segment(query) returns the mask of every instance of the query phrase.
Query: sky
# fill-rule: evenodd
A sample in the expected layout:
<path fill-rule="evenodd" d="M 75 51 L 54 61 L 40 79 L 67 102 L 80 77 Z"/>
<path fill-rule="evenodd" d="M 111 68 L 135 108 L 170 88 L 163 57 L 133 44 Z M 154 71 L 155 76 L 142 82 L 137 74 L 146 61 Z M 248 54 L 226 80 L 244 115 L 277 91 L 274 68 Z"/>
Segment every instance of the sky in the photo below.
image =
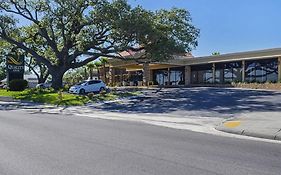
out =
<path fill-rule="evenodd" d="M 214 52 L 220 52 L 220 54 L 256 50 L 281 47 L 281 0 L 127 0 L 133 6 L 140 5 L 149 10 L 170 9 L 174 7 L 187 9 L 191 14 L 193 20 L 192 22 L 196 27 L 200 29 L 200 35 L 198 45 L 196 49 L 191 52 L 195 56 L 205 56 L 210 55 Z M 25 24 L 24 19 L 19 23 Z"/>
<path fill-rule="evenodd" d="M 195 26 L 200 29 L 200 35 L 198 47 L 191 53 L 196 56 L 203 56 L 210 55 L 214 52 L 220 52 L 220 54 L 238 52 L 272 48 L 281 47 L 281 0 L 129 0 L 129 3 L 133 6 L 140 5 L 149 10 L 168 9 L 175 7 L 187 9 L 191 14 Z"/>

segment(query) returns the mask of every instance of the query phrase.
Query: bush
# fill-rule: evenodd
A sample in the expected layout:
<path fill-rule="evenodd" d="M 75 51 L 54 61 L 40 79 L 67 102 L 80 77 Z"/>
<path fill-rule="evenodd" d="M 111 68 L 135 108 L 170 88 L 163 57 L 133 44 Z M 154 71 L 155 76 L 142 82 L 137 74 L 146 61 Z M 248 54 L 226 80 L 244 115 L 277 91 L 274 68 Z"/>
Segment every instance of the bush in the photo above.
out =
<path fill-rule="evenodd" d="M 22 91 L 27 88 L 28 84 L 29 83 L 25 80 L 20 79 L 16 79 L 9 82 L 9 90 L 14 91 Z"/>

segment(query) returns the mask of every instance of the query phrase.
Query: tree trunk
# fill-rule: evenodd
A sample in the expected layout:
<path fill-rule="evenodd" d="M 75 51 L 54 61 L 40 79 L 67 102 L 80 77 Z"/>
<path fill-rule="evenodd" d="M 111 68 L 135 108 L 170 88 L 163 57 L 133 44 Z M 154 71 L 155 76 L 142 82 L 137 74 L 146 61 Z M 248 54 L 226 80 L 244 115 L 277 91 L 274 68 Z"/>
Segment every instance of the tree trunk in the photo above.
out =
<path fill-rule="evenodd" d="M 53 69 L 51 70 L 51 69 L 49 70 L 52 77 L 52 83 L 51 87 L 55 89 L 56 90 L 58 90 L 63 87 L 63 83 L 62 82 L 64 81 L 62 81 L 64 73 L 65 73 L 65 71 L 57 69 Z"/>
<path fill-rule="evenodd" d="M 39 78 L 38 76 L 38 84 L 43 83 L 45 83 L 49 75 L 49 73 L 48 71 L 46 75 L 45 75 L 41 73 L 40 76 Z"/>
<path fill-rule="evenodd" d="M 104 82 L 106 83 L 106 67 L 104 62 L 103 67 Z"/>
<path fill-rule="evenodd" d="M 38 84 L 45 83 L 45 80 L 47 80 L 42 77 L 41 77 L 39 78 L 38 79 Z"/>
<path fill-rule="evenodd" d="M 98 76 L 97 74 L 99 80 L 100 78 L 100 73 L 99 68 L 97 68 L 97 72 Z"/>
<path fill-rule="evenodd" d="M 93 77 L 93 70 L 94 69 L 90 68 L 90 78 L 92 81 Z"/>
<path fill-rule="evenodd" d="M 84 79 L 88 79 L 87 68 L 84 68 Z"/>

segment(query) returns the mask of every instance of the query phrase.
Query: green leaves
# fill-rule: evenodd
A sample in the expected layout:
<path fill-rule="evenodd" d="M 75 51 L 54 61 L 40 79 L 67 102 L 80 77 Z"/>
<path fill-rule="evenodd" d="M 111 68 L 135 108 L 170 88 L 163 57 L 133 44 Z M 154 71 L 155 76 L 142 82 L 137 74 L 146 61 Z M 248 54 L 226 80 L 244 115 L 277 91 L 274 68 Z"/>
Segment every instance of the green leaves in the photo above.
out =
<path fill-rule="evenodd" d="M 6 0 L 0 3 L 0 38 L 26 52 L 26 55 L 31 56 L 41 64 L 42 63 L 46 65 L 53 76 L 57 76 L 58 70 L 63 74 L 69 69 L 80 67 L 100 57 L 110 57 L 122 59 L 127 59 L 117 54 L 125 50 L 132 50 L 137 52 L 141 52 L 140 57 L 134 58 L 148 61 L 160 61 L 170 58 L 174 55 L 191 50 L 197 46 L 197 39 L 199 35 L 199 30 L 192 25 L 191 16 L 187 10 L 175 8 L 168 10 L 151 11 L 145 9 L 140 6 L 132 7 L 128 4 L 126 0 L 77 0 L 75 2 L 71 0 L 32 0 L 25 1 L 17 0 Z M 25 26 L 16 25 L 16 19 L 23 19 L 28 21 Z"/>

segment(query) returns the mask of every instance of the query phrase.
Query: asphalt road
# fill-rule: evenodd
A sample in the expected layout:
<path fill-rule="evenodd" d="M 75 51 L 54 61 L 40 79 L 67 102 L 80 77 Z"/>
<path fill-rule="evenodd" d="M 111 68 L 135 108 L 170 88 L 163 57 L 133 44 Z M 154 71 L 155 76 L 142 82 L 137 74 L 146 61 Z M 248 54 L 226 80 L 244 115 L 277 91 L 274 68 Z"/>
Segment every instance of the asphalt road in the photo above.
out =
<path fill-rule="evenodd" d="M 75 174 L 80 175 L 88 174 L 93 175 L 133 175 L 137 174 L 160 175 L 203 175 L 207 174 L 238 175 L 252 175 L 281 174 L 281 144 L 269 143 L 233 138 L 224 137 L 148 125 L 140 123 L 120 121 L 104 120 L 83 117 L 49 114 L 33 113 L 29 113 L 17 110 L 8 111 L 0 110 L 0 175 L 71 175 Z"/>

